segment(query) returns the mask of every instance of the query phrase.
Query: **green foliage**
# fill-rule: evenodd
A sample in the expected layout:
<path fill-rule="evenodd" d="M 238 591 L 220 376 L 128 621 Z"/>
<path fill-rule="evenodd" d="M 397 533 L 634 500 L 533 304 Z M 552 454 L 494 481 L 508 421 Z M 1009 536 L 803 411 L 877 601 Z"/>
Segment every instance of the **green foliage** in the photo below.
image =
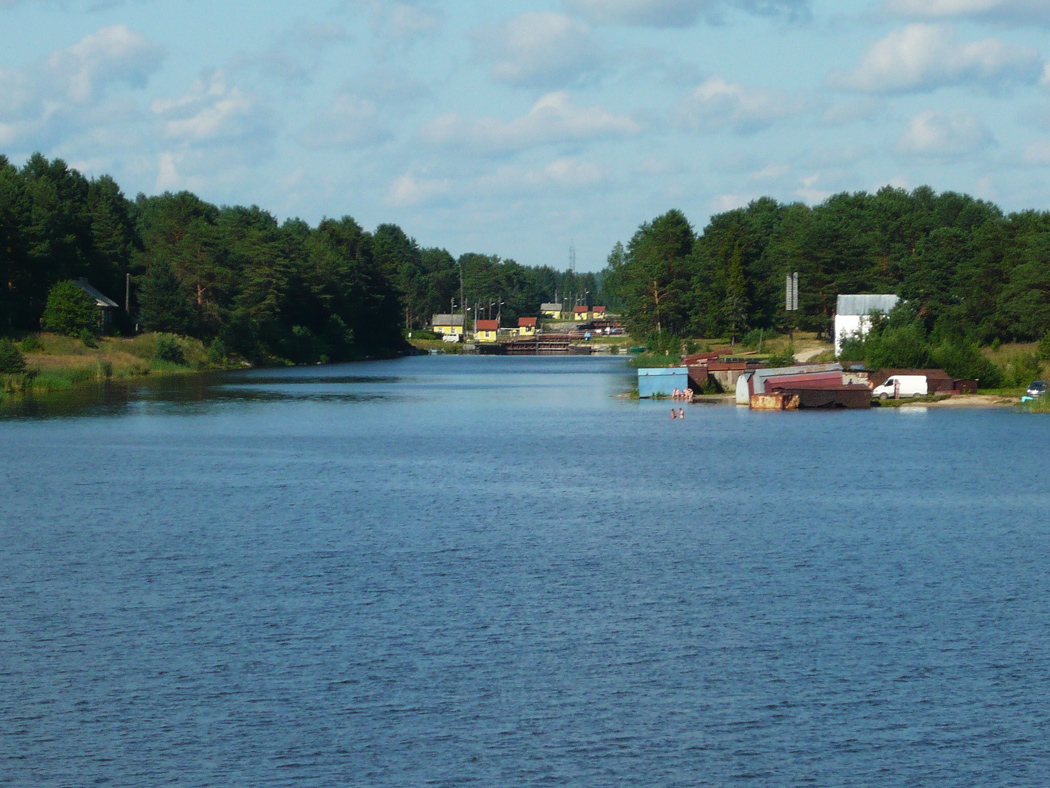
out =
<path fill-rule="evenodd" d="M 222 367 L 226 365 L 227 361 L 227 351 L 224 343 L 219 338 L 215 338 L 208 347 L 207 354 L 207 361 L 211 366 Z"/>
<path fill-rule="evenodd" d="M 989 359 L 983 356 L 976 344 L 960 340 L 948 339 L 932 349 L 931 360 L 935 366 L 945 370 L 952 377 L 958 379 L 977 379 L 981 388 L 999 388 L 1002 384 L 1002 371 Z"/>
<path fill-rule="evenodd" d="M 1038 342 L 1037 351 L 1040 359 L 1045 362 L 1050 360 L 1050 330 L 1048 330 Z"/>
<path fill-rule="evenodd" d="M 883 331 L 870 333 L 866 343 L 867 362 L 872 369 L 889 368 L 920 369 L 930 366 L 930 349 L 925 332 L 920 324 L 913 323 L 904 326 L 888 327 Z"/>
<path fill-rule="evenodd" d="M 180 365 L 185 363 L 185 354 L 176 337 L 168 334 L 159 334 L 156 338 L 154 354 L 154 358 L 158 360 Z"/>
<path fill-rule="evenodd" d="M 98 339 L 94 332 L 87 329 L 81 329 L 78 335 L 78 337 L 83 344 L 89 348 L 96 348 L 98 345 Z"/>
<path fill-rule="evenodd" d="M 761 352 L 766 332 L 762 329 L 752 329 L 740 340 L 740 344 L 749 349 Z"/>
<path fill-rule="evenodd" d="M 795 350 L 793 344 L 788 346 L 771 354 L 767 360 L 767 364 L 771 367 L 784 367 L 796 365 L 795 356 Z"/>
<path fill-rule="evenodd" d="M 1032 380 L 1042 378 L 1042 364 L 1038 353 L 1033 351 L 1014 353 L 1008 356 L 1002 372 L 1002 385 L 1008 387 L 1027 387 Z M 986 386 L 982 383 L 982 387 L 994 387 L 990 385 Z"/>
<path fill-rule="evenodd" d="M 78 336 L 85 331 L 91 333 L 97 332 L 98 322 L 98 312 L 94 301 L 77 284 L 70 280 L 57 283 L 50 289 L 41 322 L 43 329 L 70 336 Z"/>
<path fill-rule="evenodd" d="M 42 349 L 42 344 L 39 338 L 36 334 L 29 334 L 23 339 L 19 345 L 20 348 L 23 353 L 31 353 L 36 352 Z"/>
<path fill-rule="evenodd" d="M 0 339 L 0 373 L 7 374 L 22 374 L 26 369 L 26 361 L 18 347 L 13 343 L 5 339 Z"/>

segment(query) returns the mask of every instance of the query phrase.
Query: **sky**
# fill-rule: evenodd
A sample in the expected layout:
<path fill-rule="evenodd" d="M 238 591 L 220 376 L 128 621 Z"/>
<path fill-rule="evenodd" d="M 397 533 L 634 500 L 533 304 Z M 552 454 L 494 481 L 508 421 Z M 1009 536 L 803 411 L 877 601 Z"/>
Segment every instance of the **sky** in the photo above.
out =
<path fill-rule="evenodd" d="M 991 200 L 1007 211 L 1050 207 L 1050 0 L 539 0 L 515 3 L 360 0 L 232 1 L 164 0 L 0 0 L 0 153 L 19 166 L 34 152 L 61 159 L 90 177 L 111 174 L 129 197 L 187 189 L 219 205 L 258 205 L 282 220 L 351 216 L 367 229 L 394 222 L 423 246 L 496 255 L 526 264 L 568 268 L 571 248 L 579 271 L 600 271 L 616 241 L 627 243 L 640 224 L 676 207 L 701 231 L 712 216 L 763 196 L 815 205 L 834 193 L 925 186 Z"/>

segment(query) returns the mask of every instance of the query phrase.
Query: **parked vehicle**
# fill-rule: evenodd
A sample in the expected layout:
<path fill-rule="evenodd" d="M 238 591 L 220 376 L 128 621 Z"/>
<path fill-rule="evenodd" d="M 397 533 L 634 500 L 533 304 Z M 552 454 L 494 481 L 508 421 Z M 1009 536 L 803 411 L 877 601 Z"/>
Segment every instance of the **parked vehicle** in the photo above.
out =
<path fill-rule="evenodd" d="M 907 398 L 925 396 L 928 392 L 928 384 L 927 377 L 923 375 L 895 375 L 890 377 L 883 383 L 872 390 L 872 397 L 884 400 L 891 398 Z"/>
<path fill-rule="evenodd" d="M 1027 397 L 1037 398 L 1043 395 L 1047 391 L 1048 385 L 1047 381 L 1040 380 L 1036 380 L 1029 386 L 1026 392 Z"/>

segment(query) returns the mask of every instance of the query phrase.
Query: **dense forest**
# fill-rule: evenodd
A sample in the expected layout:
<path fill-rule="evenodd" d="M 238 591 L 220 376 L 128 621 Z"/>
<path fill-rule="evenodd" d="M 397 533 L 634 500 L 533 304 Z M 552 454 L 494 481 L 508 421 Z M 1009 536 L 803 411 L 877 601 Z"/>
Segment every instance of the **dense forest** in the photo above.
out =
<path fill-rule="evenodd" d="M 110 176 L 88 179 L 61 160 L 35 154 L 19 169 L 0 154 L 0 334 L 38 330 L 50 289 L 60 282 L 83 277 L 123 306 L 130 273 L 130 308 L 117 327 L 125 332 L 141 329 L 184 334 L 210 342 L 219 339 L 228 349 L 254 361 L 315 362 L 397 352 L 404 346 L 406 333 L 426 326 L 434 313 L 466 310 L 469 322 L 477 306 L 502 315 L 505 324 L 516 325 L 517 316 L 537 314 L 540 303 L 558 296 L 602 303 L 601 276 L 525 266 L 492 254 L 465 253 L 456 258 L 443 248 L 424 248 L 395 224 L 384 224 L 369 233 L 350 217 L 322 220 L 315 228 L 296 218 L 281 222 L 258 206 L 215 206 L 188 192 L 128 199 Z"/>
<path fill-rule="evenodd" d="M 896 293 L 907 301 L 906 318 L 924 337 L 951 337 L 977 344 L 1041 339 L 1050 329 L 1050 213 L 1030 211 L 1006 215 L 993 204 L 953 192 L 937 193 L 925 186 L 910 192 L 888 186 L 875 193 L 838 194 L 813 207 L 761 198 L 740 209 L 719 214 L 697 235 L 682 212 L 673 210 L 641 225 L 625 248 L 618 244 L 609 256 L 604 283 L 622 296 L 629 328 L 638 336 L 660 329 L 680 336 L 739 337 L 754 329 L 783 331 L 793 327 L 829 334 L 838 293 Z M 799 272 L 799 311 L 789 317 L 784 308 L 784 281 L 788 272 Z"/>

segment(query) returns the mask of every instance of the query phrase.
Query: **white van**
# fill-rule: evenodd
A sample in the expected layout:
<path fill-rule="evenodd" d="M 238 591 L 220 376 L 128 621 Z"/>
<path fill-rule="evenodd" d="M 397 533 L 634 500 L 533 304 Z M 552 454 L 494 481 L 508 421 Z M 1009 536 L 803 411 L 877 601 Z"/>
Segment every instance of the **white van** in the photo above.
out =
<path fill-rule="evenodd" d="M 923 375 L 895 375 L 890 377 L 883 383 L 872 390 L 872 397 L 880 399 L 917 397 L 924 396 L 928 393 L 928 384 L 927 377 Z"/>

